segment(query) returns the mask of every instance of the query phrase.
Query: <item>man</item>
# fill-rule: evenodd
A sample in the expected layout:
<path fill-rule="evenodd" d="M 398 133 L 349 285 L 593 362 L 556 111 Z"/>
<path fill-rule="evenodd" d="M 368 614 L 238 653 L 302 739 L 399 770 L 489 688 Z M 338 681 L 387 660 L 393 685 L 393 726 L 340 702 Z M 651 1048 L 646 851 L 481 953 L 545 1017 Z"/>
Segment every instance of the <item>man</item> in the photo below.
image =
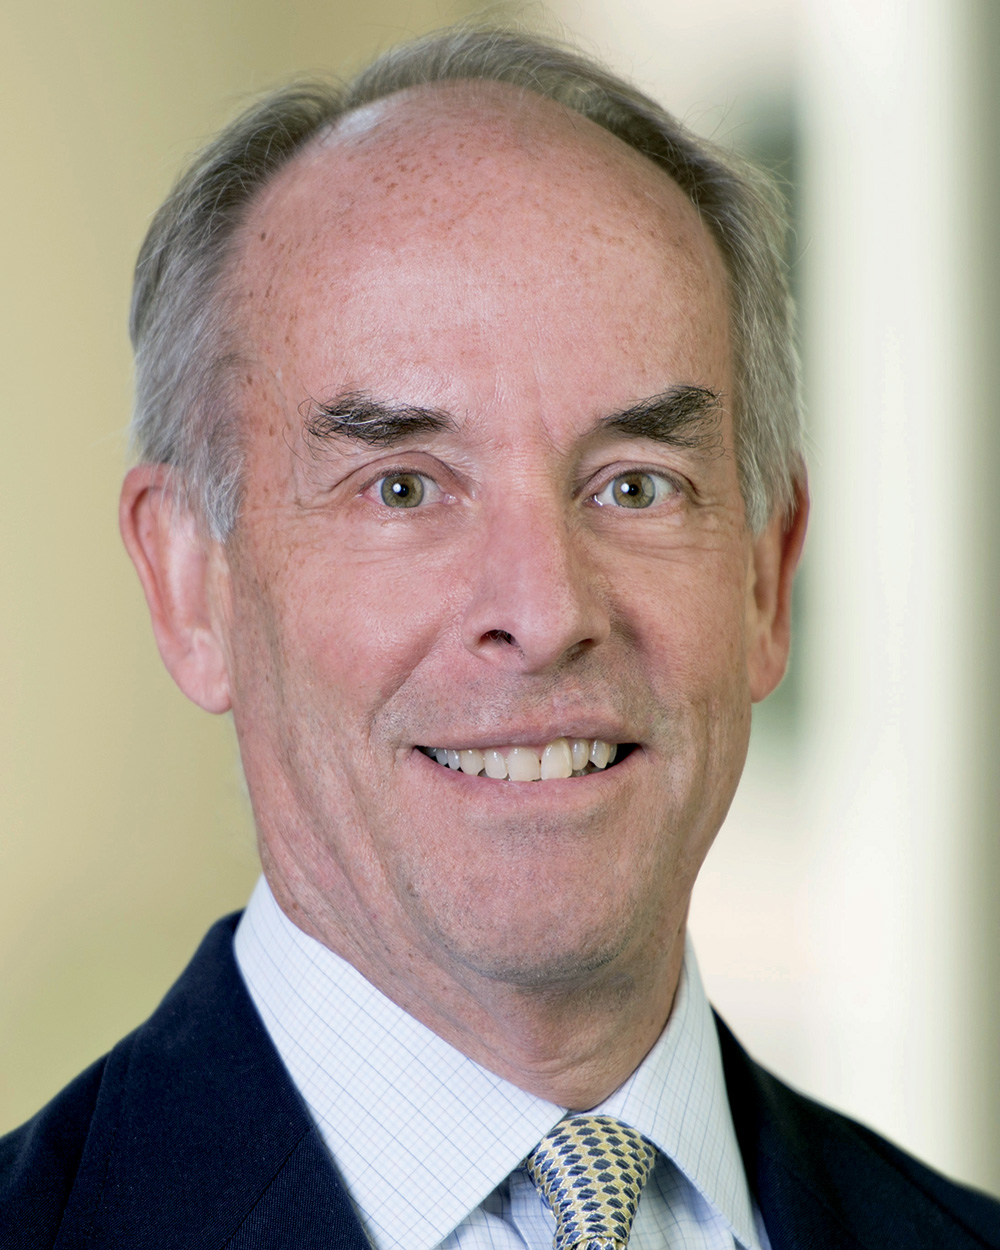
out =
<path fill-rule="evenodd" d="M 139 261 L 132 321 L 138 367 L 137 464 L 125 480 L 120 516 L 165 663 L 182 690 L 208 711 L 234 713 L 265 874 L 243 919 L 218 924 L 156 1014 L 0 1147 L 3 1245 L 304 1247 L 667 1246 L 1000 1246 L 998 1205 L 942 1179 L 859 1127 L 807 1102 L 755 1067 L 708 1009 L 684 930 L 692 886 L 743 769 L 752 706 L 781 680 L 789 647 L 789 597 L 807 514 L 779 218 L 766 187 L 698 142 L 633 90 L 561 50 L 503 33 L 455 32 L 390 53 L 343 93 L 298 88 L 272 98 L 230 127 L 186 175 L 155 220 Z"/>

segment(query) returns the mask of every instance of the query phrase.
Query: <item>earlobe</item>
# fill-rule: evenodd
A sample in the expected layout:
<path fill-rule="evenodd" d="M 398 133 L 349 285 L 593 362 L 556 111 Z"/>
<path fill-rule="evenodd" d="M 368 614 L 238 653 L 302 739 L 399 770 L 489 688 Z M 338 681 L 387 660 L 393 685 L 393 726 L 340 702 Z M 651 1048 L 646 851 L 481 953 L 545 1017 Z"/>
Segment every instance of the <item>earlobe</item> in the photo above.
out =
<path fill-rule="evenodd" d="M 164 664 L 183 693 L 208 712 L 222 713 L 231 707 L 225 631 L 227 571 L 221 546 L 202 532 L 191 512 L 180 504 L 171 487 L 169 466 L 141 464 L 127 473 L 120 497 L 119 520 L 122 538 L 138 574 L 148 605 L 155 637 Z"/>
<path fill-rule="evenodd" d="M 754 702 L 762 700 L 774 690 L 784 675 L 790 649 L 791 607 L 794 578 L 803 547 L 809 511 L 808 487 L 804 476 L 796 483 L 794 504 L 789 517 L 774 516 L 763 533 L 754 540 L 747 608 L 748 622 L 748 671 L 751 697 Z"/>

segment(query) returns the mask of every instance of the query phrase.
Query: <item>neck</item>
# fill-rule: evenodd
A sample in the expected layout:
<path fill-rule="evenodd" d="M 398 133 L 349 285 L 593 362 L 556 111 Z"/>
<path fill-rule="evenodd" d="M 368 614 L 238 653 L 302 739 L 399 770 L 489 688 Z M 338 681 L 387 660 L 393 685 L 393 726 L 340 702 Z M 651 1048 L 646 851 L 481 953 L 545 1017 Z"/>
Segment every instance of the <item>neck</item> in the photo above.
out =
<path fill-rule="evenodd" d="M 362 917 L 354 916 L 350 925 L 343 924 L 344 909 L 305 889 L 289 890 L 287 882 L 266 863 L 268 880 L 276 900 L 291 922 L 356 967 L 381 992 L 469 1058 L 531 1094 L 575 1111 L 588 1110 L 605 1100 L 633 1073 L 661 1034 L 671 1011 L 683 961 L 687 904 L 660 935 L 651 955 L 649 943 L 624 951 L 603 967 L 531 986 L 482 975 L 445 960 L 431 958 L 417 945 L 387 947 L 381 935 L 366 934 Z"/>

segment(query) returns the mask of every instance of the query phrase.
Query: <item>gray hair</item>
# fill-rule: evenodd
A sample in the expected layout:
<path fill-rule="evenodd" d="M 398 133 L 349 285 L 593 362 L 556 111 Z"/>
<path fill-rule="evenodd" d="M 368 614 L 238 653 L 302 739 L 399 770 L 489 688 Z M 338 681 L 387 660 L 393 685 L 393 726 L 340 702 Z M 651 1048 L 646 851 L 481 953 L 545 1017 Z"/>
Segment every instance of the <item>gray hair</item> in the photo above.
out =
<path fill-rule="evenodd" d="M 479 79 L 507 83 L 547 97 L 595 122 L 658 165 L 684 190 L 719 246 L 730 276 L 735 374 L 734 417 L 736 458 L 749 526 L 759 533 L 776 512 L 788 516 L 804 469 L 794 319 L 784 257 L 787 224 L 781 195 L 764 175 L 738 158 L 698 138 L 650 98 L 577 53 L 553 42 L 507 30 L 458 27 L 392 48 L 347 85 L 319 82 L 295 84 L 270 94 L 238 117 L 192 162 L 154 218 L 137 261 L 130 325 L 136 357 L 136 396 L 132 427 L 133 451 L 140 460 L 173 466 L 183 500 L 221 541 L 233 531 L 240 509 L 243 454 L 233 382 L 241 354 L 237 317 L 229 306 L 226 287 L 242 226 L 255 199 L 280 168 L 346 113 L 407 88 L 449 80 Z"/>

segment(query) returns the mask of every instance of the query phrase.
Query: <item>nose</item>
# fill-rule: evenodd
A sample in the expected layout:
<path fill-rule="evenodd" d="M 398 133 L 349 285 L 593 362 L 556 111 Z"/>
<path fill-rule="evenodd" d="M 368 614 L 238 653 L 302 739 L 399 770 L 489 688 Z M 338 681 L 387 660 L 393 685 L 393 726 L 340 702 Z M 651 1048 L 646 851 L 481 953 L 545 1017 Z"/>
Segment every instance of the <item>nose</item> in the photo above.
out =
<path fill-rule="evenodd" d="M 513 500 L 493 508 L 483 521 L 472 556 L 474 562 L 469 599 L 463 622 L 463 642 L 472 653 L 490 662 L 527 673 L 544 672 L 601 644 L 611 630 L 605 590 L 588 548 L 586 529 L 557 501 L 542 504 L 536 500 Z"/>

